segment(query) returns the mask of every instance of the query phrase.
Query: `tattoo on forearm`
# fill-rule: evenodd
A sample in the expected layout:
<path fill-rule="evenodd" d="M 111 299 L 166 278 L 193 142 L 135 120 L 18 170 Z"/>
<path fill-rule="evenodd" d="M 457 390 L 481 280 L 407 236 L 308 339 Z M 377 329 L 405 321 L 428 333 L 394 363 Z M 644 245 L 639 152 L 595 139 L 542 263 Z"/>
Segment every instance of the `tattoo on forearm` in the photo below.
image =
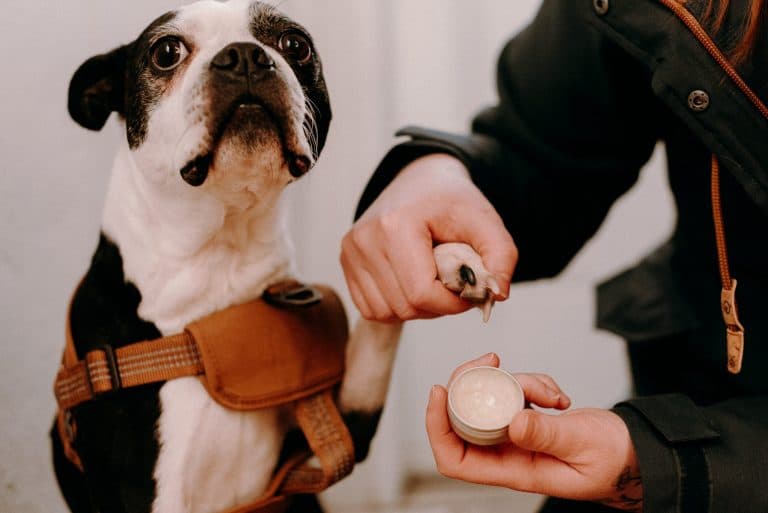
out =
<path fill-rule="evenodd" d="M 614 508 L 630 512 L 641 513 L 643 508 L 643 491 L 641 479 L 639 473 L 628 466 L 622 472 L 619 476 L 614 486 L 615 492 L 613 496 L 602 502 L 607 505 Z"/>

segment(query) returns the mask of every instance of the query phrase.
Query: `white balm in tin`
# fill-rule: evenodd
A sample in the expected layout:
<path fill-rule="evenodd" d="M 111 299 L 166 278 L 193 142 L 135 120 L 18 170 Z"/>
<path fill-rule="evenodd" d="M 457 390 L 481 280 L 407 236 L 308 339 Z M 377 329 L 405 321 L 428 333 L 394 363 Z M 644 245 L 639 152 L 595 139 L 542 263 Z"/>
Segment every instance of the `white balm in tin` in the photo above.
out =
<path fill-rule="evenodd" d="M 448 407 L 449 419 L 452 427 L 459 437 L 472 444 L 484 446 L 501 444 L 508 441 L 507 428 L 516 414 L 524 408 L 525 401 L 523 389 L 519 383 L 509 372 L 493 367 L 482 366 L 469 369 L 459 374 L 451 384 L 448 393 Z"/>

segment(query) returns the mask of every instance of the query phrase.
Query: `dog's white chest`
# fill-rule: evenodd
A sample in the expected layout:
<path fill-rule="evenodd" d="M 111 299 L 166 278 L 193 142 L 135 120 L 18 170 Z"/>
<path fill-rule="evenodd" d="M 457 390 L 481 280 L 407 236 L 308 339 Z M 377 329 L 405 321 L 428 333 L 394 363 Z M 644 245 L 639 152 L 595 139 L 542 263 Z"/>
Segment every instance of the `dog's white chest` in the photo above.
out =
<path fill-rule="evenodd" d="M 104 232 L 117 243 L 123 256 L 125 279 L 136 285 L 141 295 L 138 315 L 156 326 L 164 336 L 181 332 L 186 325 L 216 311 L 259 297 L 267 286 L 293 274 L 290 244 L 283 228 L 281 210 L 275 203 L 267 211 L 257 208 L 246 211 L 236 218 L 221 217 L 214 235 L 203 244 L 193 244 L 194 251 L 182 251 L 188 246 L 183 244 L 169 251 L 157 241 L 174 242 L 163 224 L 147 222 L 140 208 L 131 208 L 138 202 L 130 175 L 131 168 L 117 164 L 113 177 L 104 220 Z M 165 383 L 159 392 L 161 412 L 157 428 L 159 451 L 154 473 L 156 485 L 153 513 L 219 513 L 257 499 L 266 489 L 279 456 L 285 431 L 280 411 L 276 408 L 243 413 L 225 409 L 212 399 L 197 378 L 182 378 Z M 185 241 L 194 241 L 204 225 L 189 223 Z"/>
<path fill-rule="evenodd" d="M 160 392 L 162 411 L 158 427 L 158 436 L 161 448 L 155 470 L 156 494 L 152 513 L 218 513 L 255 500 L 265 491 L 278 460 L 285 430 L 283 416 L 277 407 L 247 413 L 231 411 L 217 404 L 208 394 L 197 378 L 184 378 L 165 383 Z"/>

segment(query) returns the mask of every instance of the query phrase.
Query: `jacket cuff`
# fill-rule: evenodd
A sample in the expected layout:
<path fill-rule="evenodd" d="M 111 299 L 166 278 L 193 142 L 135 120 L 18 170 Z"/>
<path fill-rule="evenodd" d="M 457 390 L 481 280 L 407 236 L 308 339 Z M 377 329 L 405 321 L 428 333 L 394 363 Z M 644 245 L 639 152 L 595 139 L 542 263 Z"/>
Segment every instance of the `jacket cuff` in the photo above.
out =
<path fill-rule="evenodd" d="M 709 467 L 703 447 L 708 442 L 720 437 L 712 428 L 699 408 L 686 396 L 674 394 L 639 398 L 618 404 L 613 410 L 626 423 L 636 451 L 644 493 L 644 511 L 651 513 L 708 513 L 711 500 L 711 478 L 709 474 Z"/>
<path fill-rule="evenodd" d="M 433 154 L 448 154 L 458 158 L 469 168 L 469 157 L 460 149 L 459 145 L 450 140 L 449 134 L 445 134 L 445 138 L 437 139 L 433 138 L 438 132 L 419 129 L 412 127 L 407 127 L 397 132 L 395 136 L 412 136 L 412 140 L 396 145 L 388 152 L 379 165 L 366 186 L 358 204 L 355 215 L 355 220 L 359 219 L 382 192 L 394 179 L 400 171 L 412 162 L 422 157 Z"/>

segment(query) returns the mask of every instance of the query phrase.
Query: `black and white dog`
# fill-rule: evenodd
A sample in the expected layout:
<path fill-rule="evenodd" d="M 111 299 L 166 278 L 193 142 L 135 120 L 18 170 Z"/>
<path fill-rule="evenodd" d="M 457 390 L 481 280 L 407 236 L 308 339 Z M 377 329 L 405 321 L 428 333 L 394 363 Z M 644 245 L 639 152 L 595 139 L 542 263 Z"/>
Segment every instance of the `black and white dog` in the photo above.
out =
<path fill-rule="evenodd" d="M 99 130 L 114 111 L 124 120 L 127 136 L 117 152 L 105 205 L 101 237 L 90 267 L 74 297 L 69 318 L 78 355 L 107 343 L 115 347 L 181 332 L 187 324 L 215 311 L 259 297 L 268 285 L 296 275 L 280 203 L 281 190 L 311 169 L 323 148 L 332 114 L 318 54 L 306 30 L 268 5 L 248 0 L 198 2 L 159 17 L 133 42 L 83 63 L 70 84 L 69 107 L 73 119 L 86 128 Z M 63 454 L 57 431 L 53 430 L 55 466 L 60 485 L 71 510 L 76 513 L 219 513 L 259 498 L 269 482 L 291 422 L 278 407 L 245 413 L 230 411 L 213 401 L 197 378 L 184 378 L 127 390 L 103 400 L 86 403 L 74 409 L 77 432 L 76 446 L 86 473 L 81 473 Z M 361 322 L 352 333 L 339 403 L 355 439 L 357 459 L 364 458 L 384 401 L 401 327 Z M 471 285 L 484 290 L 487 275 L 472 250 L 457 245 L 437 255 L 442 278 L 458 290 Z M 312 496 L 293 503 L 293 511 L 320 510 Z M 460 267 L 468 263 L 473 267 L 472 285 L 461 279 Z"/>

